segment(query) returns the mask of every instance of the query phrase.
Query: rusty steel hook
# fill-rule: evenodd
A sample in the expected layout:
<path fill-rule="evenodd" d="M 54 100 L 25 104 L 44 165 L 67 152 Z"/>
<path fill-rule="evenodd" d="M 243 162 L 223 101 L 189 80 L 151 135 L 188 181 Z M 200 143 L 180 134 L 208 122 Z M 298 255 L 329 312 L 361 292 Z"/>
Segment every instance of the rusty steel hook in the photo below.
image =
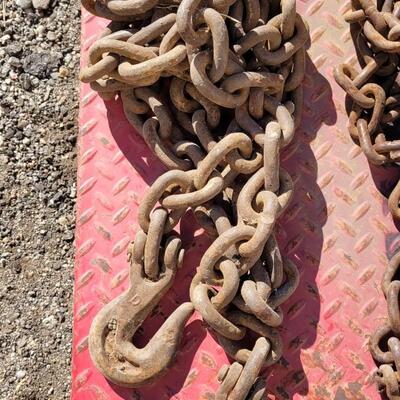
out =
<path fill-rule="evenodd" d="M 142 348 L 137 348 L 133 343 L 134 334 L 171 286 L 182 256 L 180 249 L 180 241 L 177 237 L 171 236 L 167 240 L 163 257 L 164 270 L 157 281 L 153 281 L 144 276 L 143 259 L 145 243 L 147 236 L 142 230 L 136 238 L 131 259 L 130 288 L 124 293 L 106 305 L 94 318 L 89 335 L 89 349 L 91 357 L 95 365 L 107 379 L 118 385 L 128 387 L 139 387 L 152 381 L 164 373 L 172 362 L 180 342 L 185 324 L 195 310 L 190 302 L 182 303 L 167 319 L 150 340 L 147 345 Z"/>

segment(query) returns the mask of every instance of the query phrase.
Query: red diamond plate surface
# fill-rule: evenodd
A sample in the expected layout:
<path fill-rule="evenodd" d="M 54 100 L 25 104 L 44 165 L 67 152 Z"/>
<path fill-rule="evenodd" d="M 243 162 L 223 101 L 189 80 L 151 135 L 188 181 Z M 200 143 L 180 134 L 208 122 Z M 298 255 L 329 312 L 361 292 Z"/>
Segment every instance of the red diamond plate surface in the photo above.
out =
<path fill-rule="evenodd" d="M 356 63 L 348 27 L 342 16 L 349 7 L 335 0 L 298 1 L 298 9 L 310 23 L 311 41 L 305 86 L 305 106 L 302 125 L 293 143 L 283 156 L 285 165 L 295 178 L 296 194 L 290 209 L 280 221 L 278 235 L 283 251 L 295 261 L 301 272 L 301 286 L 284 307 L 286 317 L 282 332 L 286 348 L 280 364 L 267 372 L 267 387 L 272 399 L 379 399 L 370 377 L 374 366 L 368 352 L 367 343 L 369 334 L 384 318 L 385 308 L 379 282 L 389 256 L 398 245 L 399 237 L 390 217 L 385 199 L 376 188 L 384 192 L 392 185 L 387 178 L 388 170 L 370 169 L 360 149 L 351 141 L 347 132 L 343 92 L 333 81 L 332 68 L 338 62 L 349 59 Z M 161 399 L 210 399 L 217 386 L 216 375 L 219 368 L 227 359 L 196 315 L 189 321 L 176 362 L 167 375 L 151 387 L 138 390 L 120 389 L 108 383 L 92 366 L 87 347 L 87 335 L 92 318 L 103 305 L 126 289 L 128 283 L 127 246 L 137 230 L 137 209 L 147 187 L 164 170 L 156 158 L 150 154 L 141 138 L 127 123 L 119 103 L 104 102 L 86 85 L 82 85 L 80 122 L 74 311 L 73 379 L 72 400 Z M 188 290 L 191 277 L 208 242 L 201 230 L 195 230 L 192 217 L 188 217 L 182 222 L 181 230 L 187 250 L 184 266 L 176 280 L 177 284 L 166 296 L 155 313 L 146 322 L 137 339 L 143 342 L 157 329 L 177 304 L 188 299 Z M 85 61 L 88 48 L 105 22 L 83 12 L 82 56 Z"/>

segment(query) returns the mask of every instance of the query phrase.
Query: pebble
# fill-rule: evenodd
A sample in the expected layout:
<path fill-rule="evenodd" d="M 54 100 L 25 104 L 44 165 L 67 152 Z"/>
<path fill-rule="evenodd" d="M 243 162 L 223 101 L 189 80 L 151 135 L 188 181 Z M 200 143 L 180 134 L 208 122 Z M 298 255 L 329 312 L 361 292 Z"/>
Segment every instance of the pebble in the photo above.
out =
<path fill-rule="evenodd" d="M 15 375 L 17 379 L 23 379 L 26 375 L 26 371 L 24 370 L 18 370 Z"/>
<path fill-rule="evenodd" d="M 69 76 L 70 72 L 68 68 L 64 66 L 61 66 L 59 70 L 59 76 L 63 78 L 64 78 Z"/>
<path fill-rule="evenodd" d="M 53 267 L 53 269 L 57 271 L 61 270 L 62 265 L 60 264 L 62 263 L 55 262 L 52 267 Z"/>
<path fill-rule="evenodd" d="M 60 52 L 44 52 L 40 53 L 32 53 L 23 59 L 23 68 L 25 72 L 40 78 L 44 78 L 50 76 L 51 72 L 58 67 L 63 57 Z"/>
<path fill-rule="evenodd" d="M 57 37 L 55 33 L 51 31 L 49 31 L 46 36 L 48 40 L 53 41 L 55 41 Z"/>
<path fill-rule="evenodd" d="M 64 216 L 62 216 L 58 219 L 58 223 L 63 226 L 68 226 L 69 222 L 68 218 L 67 217 L 63 215 Z"/>
<path fill-rule="evenodd" d="M 35 30 L 36 30 L 36 32 L 39 36 L 43 35 L 43 34 L 46 30 L 46 28 L 42 25 L 38 25 L 40 26 L 37 26 Z"/>
<path fill-rule="evenodd" d="M 43 325 L 49 330 L 54 328 L 57 324 L 57 320 L 54 316 L 50 316 L 45 318 L 42 320 Z"/>
<path fill-rule="evenodd" d="M 9 74 L 10 79 L 15 80 L 17 80 L 18 76 L 18 74 L 14 71 L 10 71 Z M 20 105 L 22 104 L 21 99 L 20 99 L 17 104 Z"/>
<path fill-rule="evenodd" d="M 29 90 L 32 86 L 32 83 L 30 78 L 29 75 L 25 74 L 21 74 L 23 75 L 20 75 L 20 79 L 22 84 L 22 86 L 25 90 Z"/>
<path fill-rule="evenodd" d="M 17 124 L 17 128 L 19 129 L 23 129 L 27 127 L 29 124 L 30 123 L 26 120 L 21 118 L 18 122 Z M 30 136 L 31 135 L 27 135 L 25 131 L 24 133 L 26 136 Z"/>
<path fill-rule="evenodd" d="M 63 236 L 63 239 L 68 242 L 72 242 L 74 239 L 74 233 L 71 231 L 66 232 Z"/>
<path fill-rule="evenodd" d="M 27 9 L 31 7 L 32 7 L 32 0 L 15 0 L 15 4 L 19 7 L 23 9 Z"/>
<path fill-rule="evenodd" d="M 3 45 L 7 43 L 11 38 L 12 37 L 8 34 L 6 34 L 0 37 L 0 43 Z"/>
<path fill-rule="evenodd" d="M 6 155 L 2 154 L 0 156 L 0 165 L 7 165 L 9 161 L 9 159 Z"/>
<path fill-rule="evenodd" d="M 13 67 L 17 68 L 21 66 L 21 62 L 20 59 L 14 56 L 11 56 L 8 60 L 8 64 Z"/>
<path fill-rule="evenodd" d="M 4 50 L 5 50 L 5 53 L 10 55 L 11 56 L 15 56 L 19 55 L 22 51 L 22 47 L 21 44 L 17 43 L 13 43 L 8 45 L 7 45 Z"/>
<path fill-rule="evenodd" d="M 45 10 L 49 8 L 50 2 L 50 0 L 34 0 L 32 1 L 34 9 L 41 9 Z"/>

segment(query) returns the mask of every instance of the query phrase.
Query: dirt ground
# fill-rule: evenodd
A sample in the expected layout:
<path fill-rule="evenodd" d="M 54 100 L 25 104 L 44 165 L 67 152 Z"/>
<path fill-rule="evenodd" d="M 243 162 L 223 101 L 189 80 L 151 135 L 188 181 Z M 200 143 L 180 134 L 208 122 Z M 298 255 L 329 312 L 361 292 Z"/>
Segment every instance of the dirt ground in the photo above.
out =
<path fill-rule="evenodd" d="M 76 147 L 78 100 L 77 74 L 79 61 L 80 8 L 77 0 L 3 0 L 0 13 L 0 313 L 2 321 L 0 328 L 0 400 L 68 399 L 70 395 L 70 362 L 72 317 L 73 247 L 75 220 L 74 212 L 76 192 Z"/>

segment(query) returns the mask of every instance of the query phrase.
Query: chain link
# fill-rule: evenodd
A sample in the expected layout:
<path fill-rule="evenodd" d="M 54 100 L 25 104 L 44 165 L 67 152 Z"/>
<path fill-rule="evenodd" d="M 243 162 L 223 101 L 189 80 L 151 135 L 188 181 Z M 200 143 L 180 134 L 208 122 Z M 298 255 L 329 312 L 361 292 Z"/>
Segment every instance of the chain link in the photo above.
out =
<path fill-rule="evenodd" d="M 288 206 L 294 191 L 292 178 L 280 165 L 280 151 L 291 143 L 302 114 L 302 83 L 305 71 L 305 44 L 308 38 L 308 27 L 296 10 L 294 0 L 269 3 L 261 0 L 107 0 L 82 0 L 84 7 L 92 14 L 113 20 L 89 49 L 89 64 L 81 70 L 81 80 L 88 83 L 106 100 L 121 98 L 127 119 L 168 170 L 153 183 L 139 208 L 138 218 L 140 229 L 129 249 L 130 273 L 130 288 L 102 309 L 94 319 L 89 336 L 89 349 L 95 365 L 111 381 L 121 386 L 137 387 L 153 381 L 167 369 L 176 353 L 185 324 L 195 309 L 212 330 L 223 348 L 236 361 L 220 373 L 221 386 L 215 399 L 263 399 L 265 392 L 265 382 L 258 378 L 263 369 L 277 362 L 281 356 L 283 345 L 278 329 L 284 319 L 280 305 L 291 296 L 299 283 L 299 272 L 291 261 L 282 257 L 274 234 L 276 221 Z M 181 267 L 183 256 L 179 235 L 174 229 L 188 209 L 192 209 L 199 224 L 214 240 L 201 259 L 190 287 L 190 303 L 181 304 L 143 349 L 137 349 L 133 343 L 133 334 L 171 286 L 177 269 Z M 252 350 L 243 347 L 243 338 L 256 340 Z"/>

